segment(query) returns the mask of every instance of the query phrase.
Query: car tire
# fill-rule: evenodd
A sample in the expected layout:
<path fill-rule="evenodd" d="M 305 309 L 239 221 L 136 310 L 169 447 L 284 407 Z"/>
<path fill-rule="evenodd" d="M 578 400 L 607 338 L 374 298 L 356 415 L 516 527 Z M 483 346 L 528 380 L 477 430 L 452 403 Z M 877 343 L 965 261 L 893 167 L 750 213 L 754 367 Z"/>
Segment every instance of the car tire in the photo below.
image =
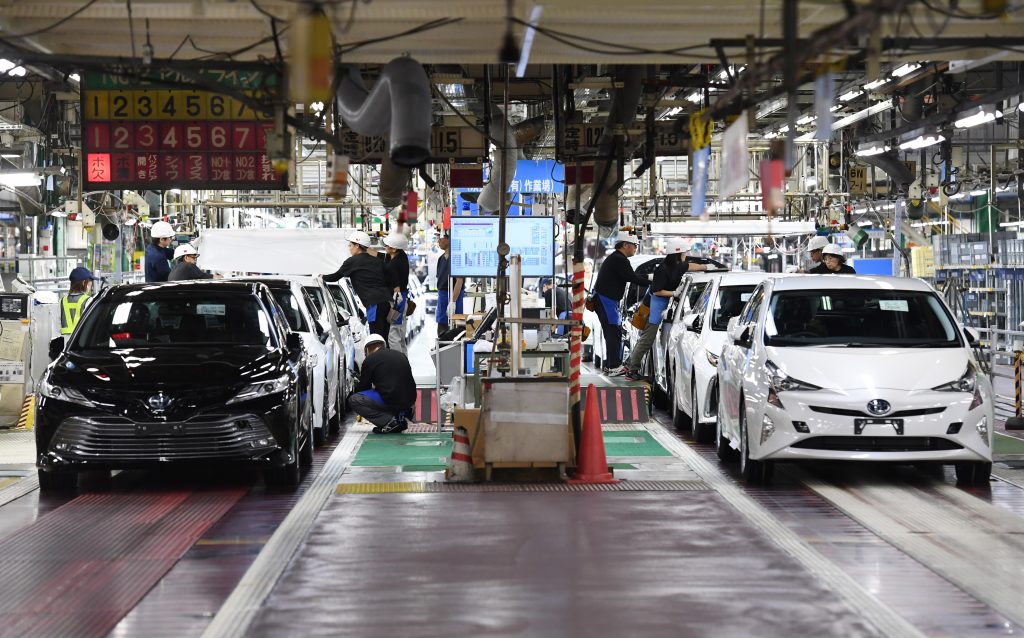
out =
<path fill-rule="evenodd" d="M 700 422 L 700 412 L 698 398 L 695 385 L 691 386 L 691 411 L 692 437 L 695 443 L 707 443 L 711 442 L 710 432 L 710 424 Z"/>
<path fill-rule="evenodd" d="M 303 424 L 303 428 L 306 432 L 306 442 L 299 450 L 299 463 L 301 467 L 310 467 L 314 459 L 314 450 L 317 430 L 313 424 L 312 402 L 309 402 L 304 413 Z"/>
<path fill-rule="evenodd" d="M 44 493 L 72 492 L 78 487 L 78 474 L 76 471 L 61 469 L 44 469 L 40 468 L 37 472 L 40 491 Z"/>
<path fill-rule="evenodd" d="M 671 405 L 673 426 L 678 429 L 684 430 L 690 428 L 692 424 L 688 415 L 678 407 L 678 397 L 674 397 Z"/>
<path fill-rule="evenodd" d="M 741 400 L 739 411 L 739 428 L 741 441 L 740 458 L 740 472 L 745 481 L 750 484 L 770 484 L 774 471 L 774 462 L 753 460 L 749 458 L 749 435 L 746 425 L 745 406 Z"/>
<path fill-rule="evenodd" d="M 727 462 L 735 460 L 735 452 L 732 448 L 729 441 L 722 432 L 722 426 L 720 418 L 716 413 L 715 428 L 716 453 L 720 461 Z"/>
<path fill-rule="evenodd" d="M 347 394 L 346 387 L 347 381 L 343 375 L 338 382 L 338 390 L 336 400 L 336 412 L 334 418 L 330 420 L 329 424 L 330 428 L 328 433 L 331 437 L 335 436 L 340 432 L 341 426 L 345 413 L 346 402 L 345 398 Z"/>
<path fill-rule="evenodd" d="M 992 466 L 992 462 L 959 462 L 954 465 L 957 485 L 988 485 L 990 481 Z"/>
<path fill-rule="evenodd" d="M 326 443 L 330 426 L 329 413 L 330 408 L 329 403 L 329 384 L 325 379 L 325 386 L 323 391 L 322 410 L 317 421 L 321 427 L 316 427 L 317 424 L 313 424 L 312 434 L 313 447 L 320 448 Z"/>

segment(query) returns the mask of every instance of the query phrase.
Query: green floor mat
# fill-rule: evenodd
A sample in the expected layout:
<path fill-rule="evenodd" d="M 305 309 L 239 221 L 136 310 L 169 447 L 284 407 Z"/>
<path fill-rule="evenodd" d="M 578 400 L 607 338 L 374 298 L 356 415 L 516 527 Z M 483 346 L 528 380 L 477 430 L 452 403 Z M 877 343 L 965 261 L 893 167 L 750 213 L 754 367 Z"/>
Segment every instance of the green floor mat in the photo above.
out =
<path fill-rule="evenodd" d="M 996 433 L 993 450 L 994 454 L 1024 454 L 1024 439 L 1020 439 L 1012 436 Z"/>
<path fill-rule="evenodd" d="M 361 467 L 372 466 L 397 466 L 416 467 L 420 471 L 427 471 L 446 467 L 452 448 L 451 434 L 426 433 L 428 434 L 368 435 L 361 447 L 352 465 Z"/>
<path fill-rule="evenodd" d="M 635 465 L 627 463 L 609 463 L 609 467 L 610 467 L 614 470 L 634 470 L 639 469 Z"/>
<path fill-rule="evenodd" d="M 665 457 L 673 455 L 653 439 L 649 432 L 642 430 L 631 430 L 629 431 L 612 431 L 604 432 L 604 439 L 607 456 L 642 457 Z"/>

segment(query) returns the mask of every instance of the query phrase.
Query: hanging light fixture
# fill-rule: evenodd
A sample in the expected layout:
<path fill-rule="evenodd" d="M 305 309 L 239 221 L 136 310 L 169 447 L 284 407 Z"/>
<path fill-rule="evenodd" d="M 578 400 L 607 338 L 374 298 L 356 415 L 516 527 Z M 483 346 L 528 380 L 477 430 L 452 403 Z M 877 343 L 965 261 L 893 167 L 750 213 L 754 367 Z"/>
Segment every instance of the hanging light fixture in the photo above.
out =
<path fill-rule="evenodd" d="M 899 78 L 909 74 L 921 68 L 922 65 L 918 63 L 907 63 L 893 70 L 890 74 L 895 78 Z"/>
<path fill-rule="evenodd" d="M 881 154 L 890 151 L 892 147 L 880 142 L 870 142 L 859 145 L 854 155 L 861 157 L 867 157 Z"/>
<path fill-rule="evenodd" d="M 971 109 L 961 114 L 961 117 L 955 121 L 955 127 L 963 129 L 972 127 L 994 121 L 995 119 L 1003 117 L 1003 113 L 993 105 L 983 105 L 975 109 Z"/>
<path fill-rule="evenodd" d="M 936 133 L 921 133 L 904 142 L 899 145 L 899 150 L 916 150 L 932 146 L 943 142 L 947 139 L 943 135 Z"/>

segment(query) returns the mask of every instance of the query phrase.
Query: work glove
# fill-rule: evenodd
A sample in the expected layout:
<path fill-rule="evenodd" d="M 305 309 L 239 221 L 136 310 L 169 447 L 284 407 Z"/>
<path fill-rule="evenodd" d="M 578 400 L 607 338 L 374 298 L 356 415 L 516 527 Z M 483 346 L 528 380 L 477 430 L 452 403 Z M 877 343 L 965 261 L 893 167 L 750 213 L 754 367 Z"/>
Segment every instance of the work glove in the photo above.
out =
<path fill-rule="evenodd" d="M 450 321 L 453 316 L 455 312 L 456 306 L 455 301 L 450 301 L 447 306 L 446 313 Z"/>

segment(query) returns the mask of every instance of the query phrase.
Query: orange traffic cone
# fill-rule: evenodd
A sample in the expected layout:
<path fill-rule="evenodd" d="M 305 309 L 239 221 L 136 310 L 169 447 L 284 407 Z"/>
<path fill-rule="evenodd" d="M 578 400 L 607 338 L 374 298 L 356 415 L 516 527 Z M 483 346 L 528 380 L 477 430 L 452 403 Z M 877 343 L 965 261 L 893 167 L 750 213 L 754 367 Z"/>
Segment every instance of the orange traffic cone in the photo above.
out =
<path fill-rule="evenodd" d="M 619 482 L 609 470 L 606 458 L 600 419 L 598 412 L 597 393 L 595 387 L 592 383 L 587 389 L 580 448 L 577 469 L 573 479 L 567 481 L 571 484 L 613 484 Z"/>
<path fill-rule="evenodd" d="M 457 427 L 453 434 L 453 448 L 446 474 L 446 482 L 473 482 L 475 478 L 467 430 L 463 427 Z"/>

